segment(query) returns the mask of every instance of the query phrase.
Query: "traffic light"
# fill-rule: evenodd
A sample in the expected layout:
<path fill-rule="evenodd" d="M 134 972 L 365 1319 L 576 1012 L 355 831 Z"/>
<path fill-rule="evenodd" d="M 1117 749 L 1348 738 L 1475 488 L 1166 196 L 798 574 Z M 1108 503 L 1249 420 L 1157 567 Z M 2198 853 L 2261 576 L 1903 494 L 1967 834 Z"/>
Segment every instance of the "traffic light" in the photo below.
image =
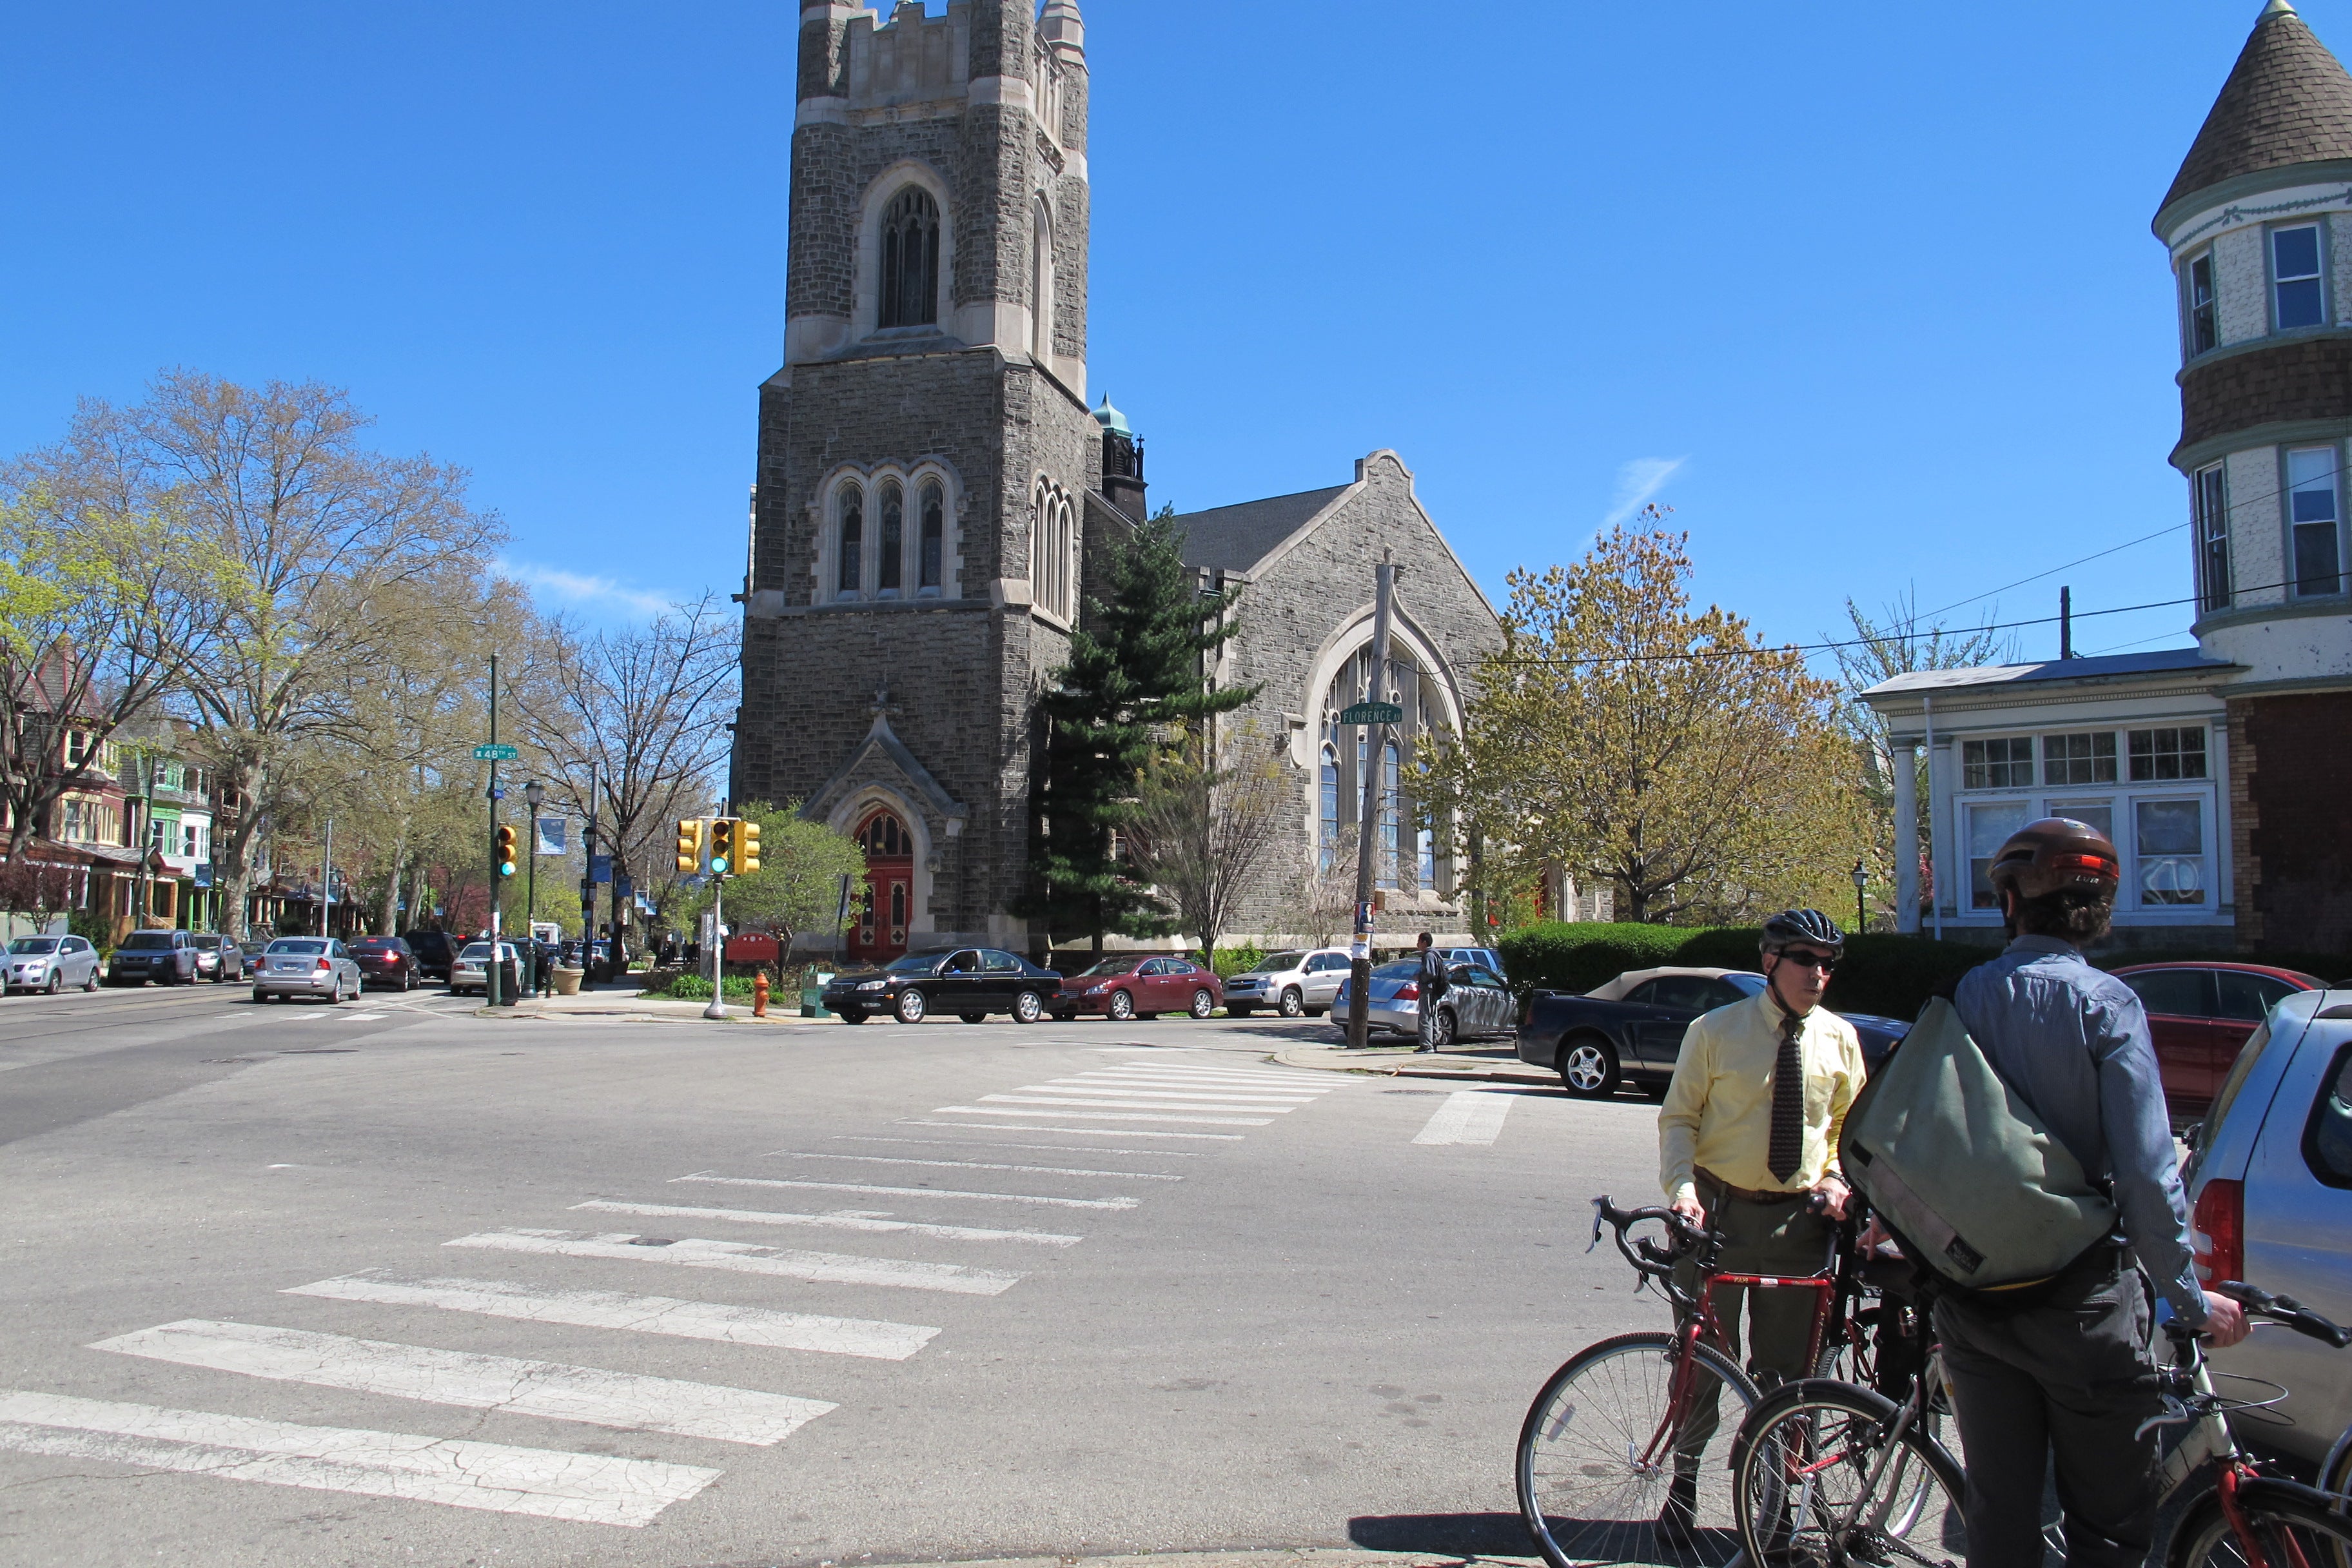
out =
<path fill-rule="evenodd" d="M 494 833 L 494 853 L 497 873 L 500 878 L 515 876 L 517 868 L 517 844 L 515 829 L 510 826 L 499 825 Z"/>
<path fill-rule="evenodd" d="M 760 825 L 751 819 L 738 819 L 736 851 L 738 875 L 749 876 L 760 872 Z"/>
<path fill-rule="evenodd" d="M 692 875 L 701 871 L 702 841 L 705 824 L 702 819 L 680 819 L 677 825 L 677 869 L 680 874 Z"/>
<path fill-rule="evenodd" d="M 713 820 L 710 825 L 709 873 L 722 878 L 735 873 L 737 819 L 721 817 Z"/>

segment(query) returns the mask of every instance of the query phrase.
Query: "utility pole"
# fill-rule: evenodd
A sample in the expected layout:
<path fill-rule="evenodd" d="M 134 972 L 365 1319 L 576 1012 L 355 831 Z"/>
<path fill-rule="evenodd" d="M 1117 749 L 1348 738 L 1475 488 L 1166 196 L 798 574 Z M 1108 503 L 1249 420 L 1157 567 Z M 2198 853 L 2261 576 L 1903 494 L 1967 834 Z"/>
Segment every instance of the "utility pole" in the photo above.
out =
<path fill-rule="evenodd" d="M 2062 585 L 2060 592 L 2060 606 L 2059 624 L 2060 644 L 2059 658 L 2063 661 L 2072 659 L 2074 656 L 2071 631 L 2072 610 L 2071 605 L 2071 586 Z"/>
<path fill-rule="evenodd" d="M 331 816 L 326 820 L 322 850 L 320 897 L 321 921 L 320 935 L 331 937 L 331 917 L 332 884 L 331 863 L 332 820 Z"/>
<path fill-rule="evenodd" d="M 501 793 L 499 787 L 499 760 L 494 751 L 489 760 L 489 780 L 488 791 L 489 838 L 488 855 L 489 952 L 486 971 L 486 1005 L 494 1009 L 500 1005 L 500 963 L 499 946 L 501 894 L 499 860 L 497 839 Z M 494 749 L 498 743 L 498 655 L 489 655 L 489 686 L 488 707 L 489 743 Z"/>
<path fill-rule="evenodd" d="M 582 910 L 583 984 L 592 984 L 593 966 L 593 943 L 596 938 L 594 864 L 597 846 L 597 808 L 599 772 L 597 763 L 592 762 L 592 774 L 586 804 L 583 840 L 583 876 L 582 885 Z"/>
<path fill-rule="evenodd" d="M 1363 777 L 1359 824 L 1359 852 L 1356 882 L 1348 1040 L 1349 1048 L 1364 1048 L 1369 1039 L 1368 1008 L 1370 969 L 1371 906 L 1380 794 L 1390 725 L 1365 723 L 1360 726 Z M 1364 699 L 1365 705 L 1385 703 L 1395 568 L 1386 549 L 1376 569 L 1376 608 L 1370 685 Z M 1379 743 L 1374 745 L 1371 731 L 1376 726 L 1380 731 Z"/>

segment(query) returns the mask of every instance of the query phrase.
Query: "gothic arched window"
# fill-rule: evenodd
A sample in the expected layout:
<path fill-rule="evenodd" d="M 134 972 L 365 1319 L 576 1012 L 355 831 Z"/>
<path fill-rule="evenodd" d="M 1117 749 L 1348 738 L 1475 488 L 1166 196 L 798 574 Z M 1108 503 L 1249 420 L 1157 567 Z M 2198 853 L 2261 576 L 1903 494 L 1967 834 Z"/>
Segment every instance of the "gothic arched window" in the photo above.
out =
<path fill-rule="evenodd" d="M 937 318 L 938 259 L 940 225 L 938 207 L 927 191 L 911 184 L 894 196 L 884 212 L 880 239 L 880 268 L 877 325 L 883 328 L 935 324 Z"/>
<path fill-rule="evenodd" d="M 1339 752 L 1328 740 L 1321 749 L 1318 812 L 1318 866 L 1328 872 L 1338 850 L 1340 805 Z"/>
<path fill-rule="evenodd" d="M 1053 253 L 1053 235 L 1050 216 L 1042 200 L 1034 208 L 1033 240 L 1031 350 L 1034 357 L 1041 361 L 1049 360 L 1053 353 L 1055 264 Z"/>
<path fill-rule="evenodd" d="M 943 488 L 935 480 L 924 483 L 919 494 L 919 593 L 936 596 L 941 590 L 944 502 Z"/>
<path fill-rule="evenodd" d="M 845 597 L 856 595 L 862 586 L 863 493 L 855 484 L 843 487 L 838 496 L 837 574 L 836 593 Z"/>
<path fill-rule="evenodd" d="M 896 597 L 901 589 L 904 521 L 903 489 L 896 480 L 885 481 L 879 492 L 880 523 L 877 587 L 880 597 Z"/>
<path fill-rule="evenodd" d="M 1032 585 L 1034 603 L 1065 620 L 1076 619 L 1076 530 L 1075 508 L 1071 500 L 1048 480 L 1041 479 L 1035 492 L 1033 524 Z"/>
<path fill-rule="evenodd" d="M 1402 805 L 1400 749 L 1392 740 L 1384 743 L 1378 816 L 1380 837 L 1378 879 L 1381 886 L 1393 888 L 1399 886 L 1402 866 L 1399 859 L 1400 841 L 1400 816 Z"/>

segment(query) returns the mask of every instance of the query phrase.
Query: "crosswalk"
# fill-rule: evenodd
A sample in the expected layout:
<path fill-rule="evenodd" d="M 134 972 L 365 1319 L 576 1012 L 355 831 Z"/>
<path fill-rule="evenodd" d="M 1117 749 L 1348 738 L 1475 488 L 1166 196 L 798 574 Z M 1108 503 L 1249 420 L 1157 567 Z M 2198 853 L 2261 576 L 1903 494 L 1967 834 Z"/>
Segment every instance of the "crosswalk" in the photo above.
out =
<path fill-rule="evenodd" d="M 683 1341 L 884 1363 L 913 1363 L 947 1331 L 928 1323 L 814 1310 L 842 1301 L 992 1300 L 1085 1240 L 1085 1221 L 1121 1222 L 1195 1173 L 1185 1167 L 1248 1135 L 1349 1087 L 1325 1075 L 1244 1064 L 1206 1053 L 1150 1052 L 1149 1061 L 1123 1060 L 826 1140 L 831 1147 L 772 1149 L 751 1167 L 687 1169 L 654 1191 L 579 1194 L 559 1201 L 583 1226 L 496 1226 L 444 1240 L 448 1258 L 570 1271 L 562 1282 L 492 1277 L 461 1266 L 426 1271 L 382 1267 L 281 1284 L 232 1318 L 184 1318 L 95 1340 L 86 1350 L 167 1375 L 166 1368 L 390 1401 L 392 1409 L 437 1406 L 546 1422 L 556 1440 L 544 1447 L 279 1419 L 0 1387 L 0 1450 L 622 1528 L 642 1527 L 718 1481 L 731 1452 L 774 1448 L 837 1410 L 822 1362 L 754 1362 L 742 1381 L 794 1387 L 748 1386 L 428 1343 L 432 1323 L 476 1318 L 601 1331 L 645 1347 Z M 578 1426 L 662 1435 L 714 1447 L 707 1464 L 576 1451 L 560 1435 Z M 640 1284 L 747 1275 L 781 1300 L 758 1306 L 636 1289 Z M 271 1320 L 268 1302 L 301 1299 L 350 1321 L 300 1327 Z M 921 1255 L 890 1257 L 782 1245 L 787 1231 L 845 1247 L 881 1241 Z M 395 1318 L 408 1341 L 369 1333 L 372 1312 Z M 918 1218 L 880 1207 L 829 1207 L 835 1202 L 922 1206 Z M 603 1219 L 646 1230 L 585 1228 Z M 607 1276 L 583 1289 L 581 1268 Z"/>

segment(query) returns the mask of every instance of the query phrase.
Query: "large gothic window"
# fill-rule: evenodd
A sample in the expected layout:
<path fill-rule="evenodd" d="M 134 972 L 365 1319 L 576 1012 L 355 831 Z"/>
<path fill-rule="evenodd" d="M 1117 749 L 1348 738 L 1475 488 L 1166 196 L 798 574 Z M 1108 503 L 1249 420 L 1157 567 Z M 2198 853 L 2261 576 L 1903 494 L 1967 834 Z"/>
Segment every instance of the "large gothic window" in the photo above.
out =
<path fill-rule="evenodd" d="M 899 595 L 902 584 L 904 515 L 903 489 L 896 480 L 884 482 L 880 491 L 880 527 L 877 584 L 879 596 L 895 597 Z"/>
<path fill-rule="evenodd" d="M 1032 586 L 1034 601 L 1041 607 L 1068 622 L 1076 619 L 1077 535 L 1075 506 L 1069 497 L 1049 480 L 1040 479 L 1034 498 L 1032 556 Z"/>
<path fill-rule="evenodd" d="M 940 223 L 938 207 L 929 194 L 919 186 L 908 186 L 893 198 L 884 213 L 880 240 L 880 284 L 877 325 L 882 328 L 935 324 L 937 318 L 938 262 Z"/>
<path fill-rule="evenodd" d="M 1405 779 L 1406 765 L 1431 735 L 1447 727 L 1435 676 L 1421 667 L 1404 644 L 1395 643 L 1380 679 L 1375 680 L 1372 648 L 1365 646 L 1341 666 L 1322 695 L 1316 827 L 1318 862 L 1327 868 L 1338 850 L 1342 830 L 1359 824 L 1367 773 L 1376 781 L 1372 832 L 1376 884 L 1383 888 L 1438 891 L 1451 879 L 1452 859 L 1441 834 L 1408 826 L 1419 809 Z M 1342 725 L 1338 715 L 1347 707 L 1366 700 L 1393 701 L 1404 710 L 1403 721 L 1383 735 L 1379 727 Z"/>
<path fill-rule="evenodd" d="M 1339 754 L 1335 745 L 1327 741 L 1321 748 L 1318 811 L 1318 868 L 1328 873 L 1338 851 L 1340 819 L 1340 777 Z"/>
<path fill-rule="evenodd" d="M 936 480 L 925 482 L 920 492 L 920 529 L 919 578 L 919 594 L 935 596 L 940 593 L 943 547 L 944 493 L 942 486 Z"/>
<path fill-rule="evenodd" d="M 1053 236 L 1050 216 L 1042 200 L 1034 208 L 1033 242 L 1031 348 L 1034 358 L 1049 362 L 1054 349 L 1054 275 Z"/>
<path fill-rule="evenodd" d="M 855 484 L 843 487 L 838 497 L 837 574 L 836 591 L 843 597 L 856 596 L 862 585 L 863 560 L 863 492 Z"/>

